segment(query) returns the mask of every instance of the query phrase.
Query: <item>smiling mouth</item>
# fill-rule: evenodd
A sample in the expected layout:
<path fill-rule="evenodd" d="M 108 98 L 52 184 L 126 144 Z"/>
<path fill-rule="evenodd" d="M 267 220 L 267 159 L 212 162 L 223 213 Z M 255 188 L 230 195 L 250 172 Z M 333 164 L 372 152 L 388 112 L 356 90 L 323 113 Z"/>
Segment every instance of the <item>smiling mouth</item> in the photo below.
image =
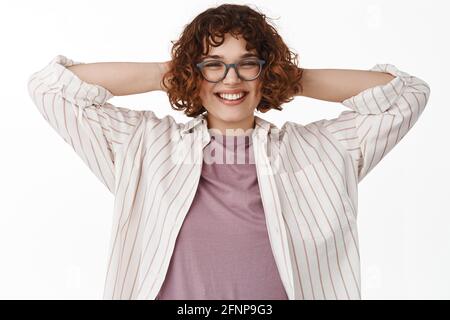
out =
<path fill-rule="evenodd" d="M 240 103 L 245 100 L 249 92 L 248 91 L 244 91 L 244 93 L 242 97 L 238 99 L 232 100 L 223 99 L 218 92 L 214 93 L 215 96 L 223 103 L 227 105 L 235 105 Z"/>

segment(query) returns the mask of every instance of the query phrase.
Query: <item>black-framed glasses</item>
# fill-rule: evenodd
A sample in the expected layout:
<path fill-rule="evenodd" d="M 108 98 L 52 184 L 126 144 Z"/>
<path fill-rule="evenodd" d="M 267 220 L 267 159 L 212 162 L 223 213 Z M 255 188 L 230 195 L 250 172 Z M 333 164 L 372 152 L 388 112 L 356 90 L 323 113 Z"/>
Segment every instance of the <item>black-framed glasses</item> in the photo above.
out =
<path fill-rule="evenodd" d="M 200 70 L 202 75 L 206 81 L 216 83 L 223 80 L 226 76 L 230 68 L 234 68 L 239 78 L 243 80 L 248 81 L 254 80 L 260 75 L 262 68 L 266 61 L 259 59 L 252 58 L 250 59 L 244 59 L 236 63 L 227 64 L 222 61 L 218 60 L 213 60 L 205 61 L 195 64 Z"/>

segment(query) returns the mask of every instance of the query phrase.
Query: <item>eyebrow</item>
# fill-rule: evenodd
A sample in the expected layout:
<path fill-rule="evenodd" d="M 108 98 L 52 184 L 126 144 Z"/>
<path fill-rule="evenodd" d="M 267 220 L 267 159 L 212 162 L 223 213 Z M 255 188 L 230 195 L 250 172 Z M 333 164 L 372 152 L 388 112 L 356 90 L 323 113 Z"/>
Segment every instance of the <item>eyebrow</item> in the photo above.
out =
<path fill-rule="evenodd" d="M 221 59 L 225 58 L 223 56 L 219 55 L 206 55 L 208 56 L 204 56 L 203 59 L 208 58 Z M 255 57 L 259 56 L 253 53 L 246 53 L 242 55 L 241 54 L 240 58 Z"/>

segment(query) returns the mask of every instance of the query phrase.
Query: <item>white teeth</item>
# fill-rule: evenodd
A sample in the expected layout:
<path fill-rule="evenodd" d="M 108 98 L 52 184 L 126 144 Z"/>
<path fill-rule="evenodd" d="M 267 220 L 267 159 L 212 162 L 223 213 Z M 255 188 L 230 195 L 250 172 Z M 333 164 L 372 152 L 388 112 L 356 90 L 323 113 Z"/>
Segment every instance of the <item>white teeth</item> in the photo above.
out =
<path fill-rule="evenodd" d="M 219 93 L 219 95 L 222 99 L 229 100 L 236 100 L 242 98 L 243 95 L 244 97 L 244 92 L 242 92 L 238 94 L 227 94 Z"/>

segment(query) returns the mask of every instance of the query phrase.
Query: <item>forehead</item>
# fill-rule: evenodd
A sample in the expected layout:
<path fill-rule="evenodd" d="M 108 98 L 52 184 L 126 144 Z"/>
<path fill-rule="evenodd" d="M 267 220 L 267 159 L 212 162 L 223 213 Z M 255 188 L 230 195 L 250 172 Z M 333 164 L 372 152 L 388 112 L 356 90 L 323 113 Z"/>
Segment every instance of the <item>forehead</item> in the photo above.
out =
<path fill-rule="evenodd" d="M 210 45 L 207 55 L 202 54 L 202 58 L 228 59 L 233 59 L 257 56 L 257 53 L 255 49 L 247 50 L 246 47 L 247 43 L 245 39 L 241 36 L 233 36 L 228 33 L 224 35 L 224 41 L 220 46 L 216 47 Z M 207 39 L 203 39 L 204 47 L 207 45 L 206 40 Z M 217 41 L 221 39 L 215 39 Z"/>

